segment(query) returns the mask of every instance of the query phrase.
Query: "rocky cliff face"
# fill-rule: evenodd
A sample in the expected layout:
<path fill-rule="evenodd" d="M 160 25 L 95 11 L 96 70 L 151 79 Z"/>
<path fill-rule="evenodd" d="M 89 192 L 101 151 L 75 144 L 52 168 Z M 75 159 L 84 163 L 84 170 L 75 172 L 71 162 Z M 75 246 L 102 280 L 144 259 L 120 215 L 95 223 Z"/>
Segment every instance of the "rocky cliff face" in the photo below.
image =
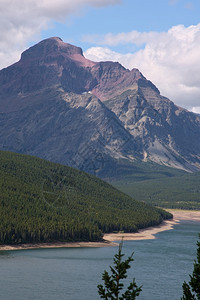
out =
<path fill-rule="evenodd" d="M 134 91 L 129 90 L 124 93 L 105 102 L 110 109 L 114 112 L 134 138 L 135 142 L 143 149 L 144 159 L 148 159 L 160 164 L 163 164 L 177 168 L 181 168 L 193 171 L 199 168 L 200 156 L 200 120 L 199 116 L 189 112 L 173 104 L 174 103 L 162 96 L 156 91 L 149 86 L 145 87 L 141 87 L 139 83 L 138 89 Z"/>
<path fill-rule="evenodd" d="M 22 53 L 20 61 L 11 66 L 0 71 L 0 122 L 1 126 L 0 139 L 0 149 L 30 154 L 75 167 L 103 177 L 110 169 L 114 169 L 117 161 L 132 162 L 139 159 L 146 160 L 151 160 L 161 164 L 193 171 L 200 169 L 200 117 L 176 106 L 168 99 L 160 95 L 159 90 L 136 69 L 129 71 L 118 63 L 110 62 L 104 62 L 96 63 L 85 59 L 80 48 L 64 43 L 60 38 L 51 38 L 41 42 Z"/>

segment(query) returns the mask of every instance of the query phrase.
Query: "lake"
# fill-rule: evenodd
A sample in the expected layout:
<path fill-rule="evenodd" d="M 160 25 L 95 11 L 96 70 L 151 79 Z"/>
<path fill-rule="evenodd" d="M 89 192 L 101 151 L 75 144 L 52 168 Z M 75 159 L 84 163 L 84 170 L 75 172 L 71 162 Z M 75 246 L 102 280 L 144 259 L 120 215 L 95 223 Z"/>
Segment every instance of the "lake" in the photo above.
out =
<path fill-rule="evenodd" d="M 1 294 L 0 299 L 7 300 L 19 300 L 28 299 L 49 300 L 53 299 L 84 300 L 95 300 L 100 299 L 97 290 L 97 284 L 102 283 L 101 279 L 102 273 L 105 269 L 109 271 L 109 266 L 112 265 L 112 260 L 118 249 L 117 247 L 105 247 L 103 248 L 71 248 L 49 249 L 42 249 L 11 251 L 0 252 L 0 288 Z M 184 280 L 188 281 L 189 277 L 193 270 L 193 262 L 196 257 L 196 244 L 200 230 L 200 222 L 188 221 L 181 221 L 181 223 L 174 226 L 173 230 L 162 232 L 156 235 L 157 239 L 152 240 L 134 241 L 125 241 L 123 247 L 123 252 L 127 258 L 134 250 L 134 261 L 128 275 L 128 282 L 135 276 L 137 285 L 143 285 L 142 291 L 140 295 L 137 299 L 150 300 L 172 300 L 179 299 L 182 295 L 182 284 Z"/>

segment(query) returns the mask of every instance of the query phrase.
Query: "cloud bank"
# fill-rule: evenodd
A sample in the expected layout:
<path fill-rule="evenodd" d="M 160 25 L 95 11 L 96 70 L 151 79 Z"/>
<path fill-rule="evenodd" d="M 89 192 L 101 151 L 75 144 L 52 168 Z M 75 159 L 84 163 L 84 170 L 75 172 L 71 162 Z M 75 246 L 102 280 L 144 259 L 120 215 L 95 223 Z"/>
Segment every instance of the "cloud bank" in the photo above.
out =
<path fill-rule="evenodd" d="M 59 0 L 9 0 L 1 0 L 0 5 L 0 27 L 1 31 L 0 48 L 0 69 L 9 65 L 19 59 L 21 52 L 26 48 L 28 43 L 34 39 L 39 37 L 41 30 L 46 29 L 51 21 L 63 21 L 71 14 L 75 14 L 80 11 L 83 7 L 88 5 L 97 7 L 117 4 L 121 2 L 121 0 Z"/>
<path fill-rule="evenodd" d="M 86 57 L 95 61 L 106 60 L 113 60 L 118 61 L 128 69 L 137 68 L 160 89 L 161 93 L 169 98 L 178 105 L 185 107 L 194 112 L 200 113 L 200 23 L 195 26 L 184 27 L 183 25 L 174 26 L 166 32 L 139 32 L 135 31 L 113 35 L 114 34 L 108 34 L 104 36 L 90 36 L 84 37 L 84 39 L 102 46 L 89 48 L 85 53 Z M 132 44 L 139 46 L 143 46 L 143 48 L 133 53 L 121 54 L 109 49 L 109 46 Z"/>

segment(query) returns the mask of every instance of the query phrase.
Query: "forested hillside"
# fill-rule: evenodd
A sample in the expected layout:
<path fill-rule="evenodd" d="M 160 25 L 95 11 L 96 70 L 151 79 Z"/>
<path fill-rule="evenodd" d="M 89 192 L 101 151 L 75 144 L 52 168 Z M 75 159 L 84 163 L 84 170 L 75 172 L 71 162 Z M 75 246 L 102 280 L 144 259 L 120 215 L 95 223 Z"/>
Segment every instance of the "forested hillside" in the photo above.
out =
<path fill-rule="evenodd" d="M 97 241 L 102 239 L 103 233 L 123 230 L 126 232 L 133 232 L 138 230 L 138 229 L 161 223 L 164 218 L 171 218 L 170 214 L 137 201 L 117 190 L 107 183 L 95 177 L 69 167 L 64 166 L 26 155 L 22 155 L 9 152 L 0 151 L 0 244 L 11 244 L 31 242 L 64 241 Z"/>
<path fill-rule="evenodd" d="M 157 173 L 151 174 L 151 171 L 143 170 L 143 172 L 139 172 L 139 176 L 130 176 L 113 181 L 112 182 L 113 186 L 114 186 L 125 193 L 139 200 L 155 206 L 166 208 L 172 208 L 200 210 L 200 172 L 192 173 L 188 173 L 182 172 L 169 176 L 165 176 L 161 173 Z"/>

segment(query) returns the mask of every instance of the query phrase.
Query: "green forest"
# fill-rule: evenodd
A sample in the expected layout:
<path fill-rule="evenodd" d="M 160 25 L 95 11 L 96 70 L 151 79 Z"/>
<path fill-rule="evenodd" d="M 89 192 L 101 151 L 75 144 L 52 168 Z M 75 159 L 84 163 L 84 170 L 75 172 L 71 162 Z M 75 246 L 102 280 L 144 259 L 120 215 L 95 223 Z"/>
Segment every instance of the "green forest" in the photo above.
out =
<path fill-rule="evenodd" d="M 163 219 L 167 219 L 172 217 L 172 215 L 160 209 L 152 207 L 141 202 L 134 200 L 102 180 L 81 171 L 65 166 L 43 160 L 35 157 L 4 151 L 0 151 L 0 244 L 15 244 L 31 242 L 34 243 L 40 242 L 61 241 L 99 241 L 103 239 L 103 233 L 116 232 L 114 231 L 134 232 L 138 231 L 138 229 L 160 224 Z"/>
<path fill-rule="evenodd" d="M 127 194 L 136 199 L 152 205 L 167 208 L 189 209 L 194 210 L 200 210 L 200 172 L 192 173 L 188 173 L 184 171 L 174 169 L 163 166 L 157 166 L 153 163 L 138 163 L 136 166 L 136 170 L 134 173 L 130 173 L 120 178 L 120 177 L 109 182 L 115 187 Z"/>

